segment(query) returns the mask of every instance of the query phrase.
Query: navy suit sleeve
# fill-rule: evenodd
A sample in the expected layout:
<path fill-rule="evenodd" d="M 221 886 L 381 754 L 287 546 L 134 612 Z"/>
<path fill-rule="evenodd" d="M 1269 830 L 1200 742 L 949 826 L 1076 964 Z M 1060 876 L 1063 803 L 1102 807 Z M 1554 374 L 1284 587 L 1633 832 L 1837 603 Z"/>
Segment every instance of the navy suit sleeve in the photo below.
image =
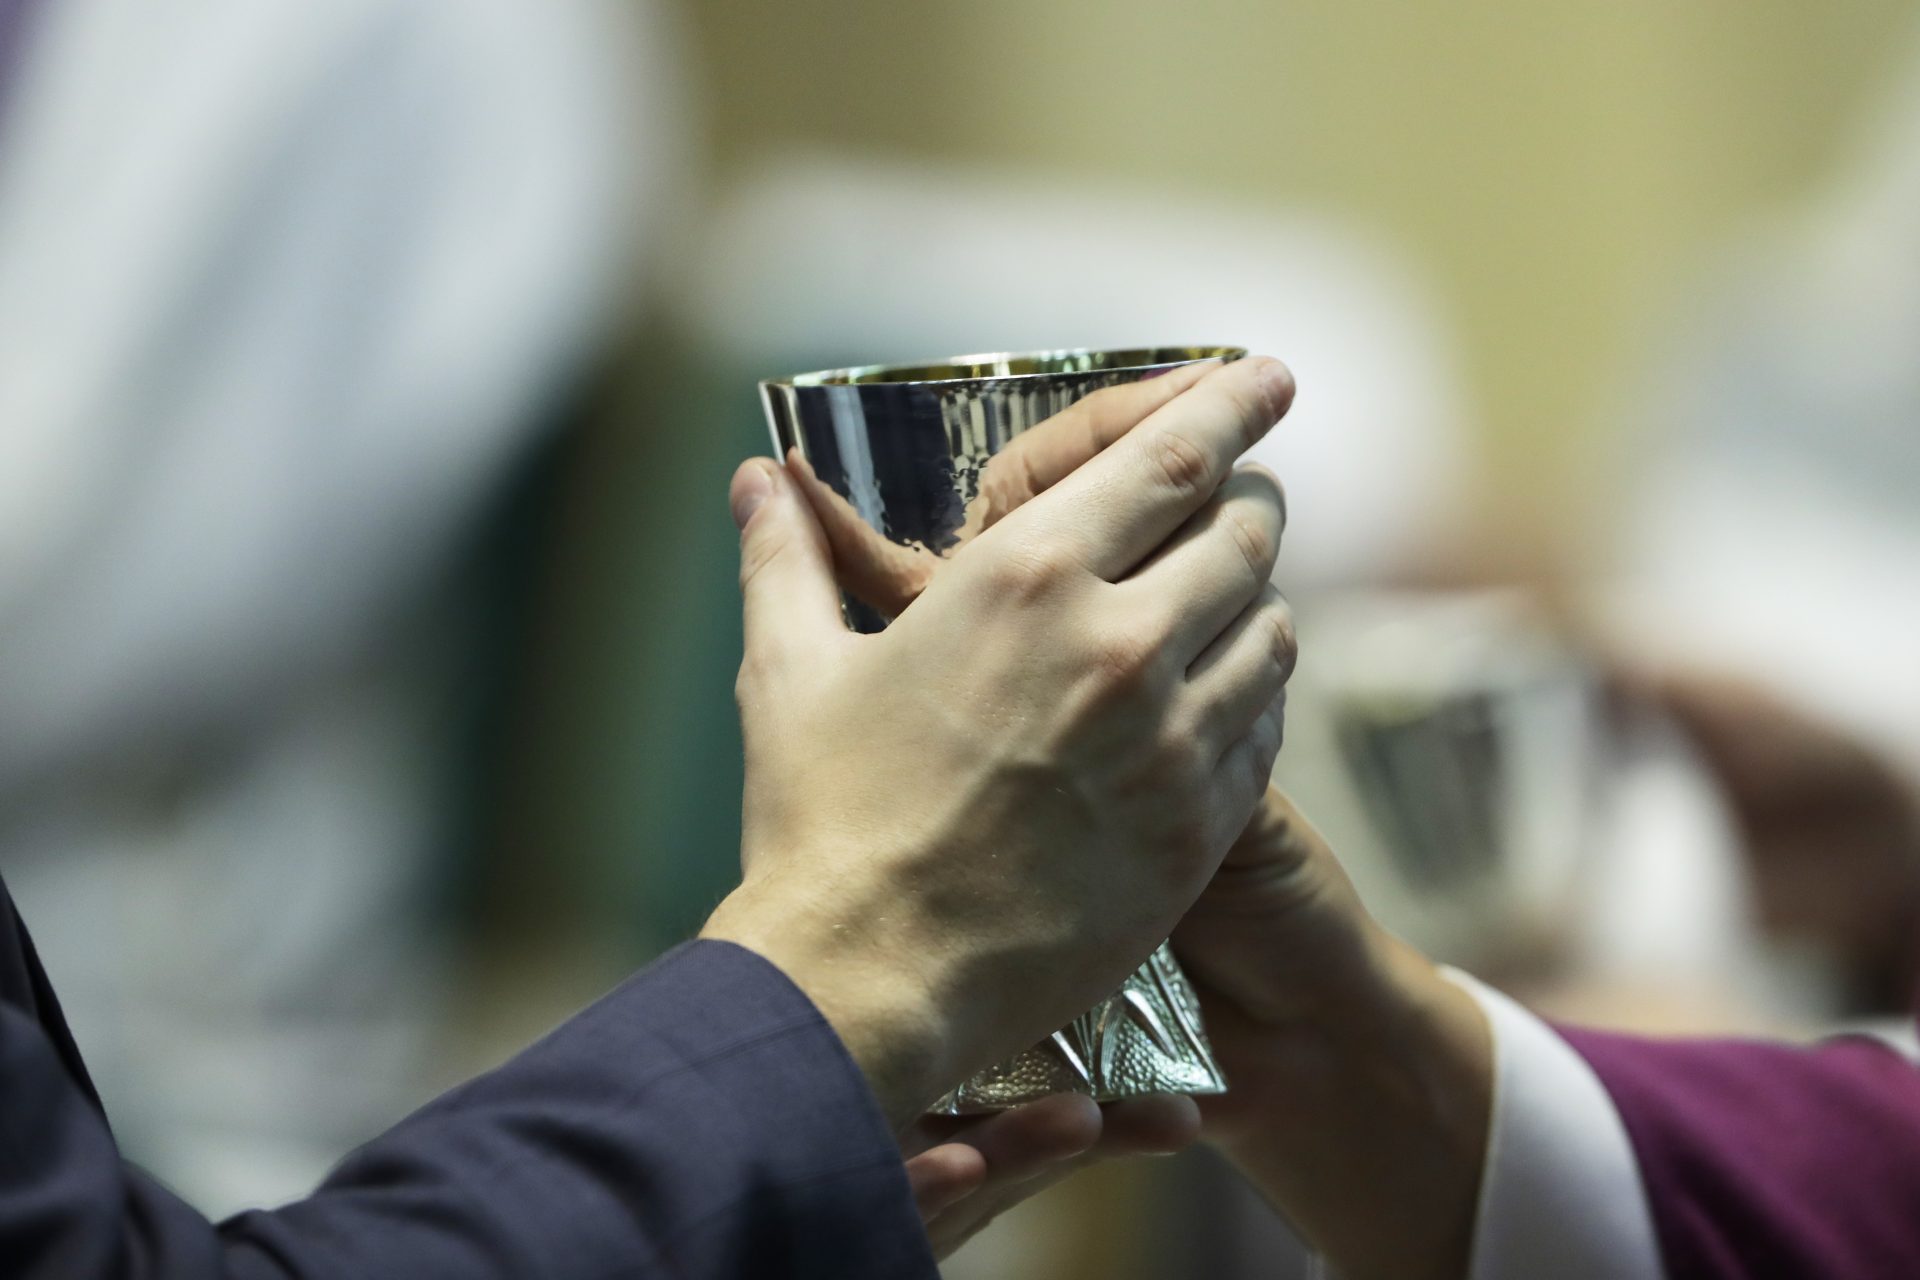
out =
<path fill-rule="evenodd" d="M 307 1200 L 213 1224 L 120 1159 L 105 1122 L 35 1019 L 13 1006 L 0 1006 L 0 1275 L 20 1280 L 496 1280 L 529 1276 L 562 1280 L 932 1277 L 936 1274 L 890 1131 L 856 1067 L 813 1005 L 768 962 L 732 944 L 701 941 L 677 949 L 506 1065 L 443 1096 L 348 1158 Z"/>

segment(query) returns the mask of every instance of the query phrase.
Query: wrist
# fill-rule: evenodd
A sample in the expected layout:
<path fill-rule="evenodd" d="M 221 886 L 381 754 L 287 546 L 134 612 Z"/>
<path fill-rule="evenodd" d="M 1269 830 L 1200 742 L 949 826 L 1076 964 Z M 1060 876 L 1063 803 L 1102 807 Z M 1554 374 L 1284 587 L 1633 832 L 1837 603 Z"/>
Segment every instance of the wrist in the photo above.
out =
<path fill-rule="evenodd" d="M 1228 1067 L 1233 1089 L 1251 1085 L 1216 1141 L 1225 1152 L 1347 1276 L 1452 1277 L 1465 1273 L 1485 1151 L 1493 1074 L 1491 1036 L 1478 1004 L 1406 944 L 1375 928 L 1367 941 L 1366 977 L 1343 992 L 1342 1001 L 1305 1020 L 1236 1029 L 1253 1049 Z M 1382 1215 L 1399 1224 L 1392 1234 L 1377 1230 Z"/>
<path fill-rule="evenodd" d="M 834 1031 L 866 1079 L 889 1122 L 897 1129 L 911 1122 L 952 1083 L 955 1035 L 944 1014 L 938 985 L 925 974 L 925 960 L 887 942 L 884 917 L 871 927 L 848 924 L 846 912 L 826 915 L 750 881 L 723 901 L 700 932 L 702 937 L 729 941 L 753 951 L 776 966 L 806 995 Z"/>
<path fill-rule="evenodd" d="M 1370 997 L 1327 1025 L 1328 1058 L 1354 1069 L 1370 1092 L 1397 1099 L 1402 1113 L 1418 1121 L 1429 1138 L 1461 1164 L 1477 1166 L 1483 1158 L 1491 1098 L 1493 1061 L 1491 1033 L 1484 1014 L 1472 996 L 1446 978 L 1427 956 L 1380 930 L 1373 945 L 1377 978 Z"/>
<path fill-rule="evenodd" d="M 1449 1074 L 1446 1069 L 1483 1056 L 1491 1061 L 1485 1020 L 1474 1000 L 1444 976 L 1438 966 L 1425 955 L 1370 920 L 1366 923 L 1361 977 L 1347 986 L 1338 1005 L 1324 1007 L 1310 1025 L 1291 1028 L 1292 1032 L 1323 1040 L 1329 1056 L 1356 1066 L 1365 1064 L 1399 1082 L 1397 1087 L 1425 1092 L 1419 1078 Z"/>

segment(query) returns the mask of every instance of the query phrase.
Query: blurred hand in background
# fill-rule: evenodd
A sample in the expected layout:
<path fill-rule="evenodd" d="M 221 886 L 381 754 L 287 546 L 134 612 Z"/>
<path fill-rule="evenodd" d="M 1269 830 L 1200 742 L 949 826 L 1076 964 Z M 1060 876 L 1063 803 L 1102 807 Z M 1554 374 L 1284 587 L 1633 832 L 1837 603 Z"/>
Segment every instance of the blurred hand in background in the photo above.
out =
<path fill-rule="evenodd" d="M 1761 927 L 1774 937 L 1816 947 L 1836 963 L 1848 1012 L 1856 1014 L 1902 1012 L 1910 1006 L 1916 939 L 1920 939 L 1920 801 L 1911 778 L 1870 743 L 1791 701 L 1787 695 L 1745 677 L 1692 671 L 1630 673 L 1621 678 L 1627 694 L 1663 710 L 1682 727 L 1711 771 L 1740 829 L 1755 903 Z"/>

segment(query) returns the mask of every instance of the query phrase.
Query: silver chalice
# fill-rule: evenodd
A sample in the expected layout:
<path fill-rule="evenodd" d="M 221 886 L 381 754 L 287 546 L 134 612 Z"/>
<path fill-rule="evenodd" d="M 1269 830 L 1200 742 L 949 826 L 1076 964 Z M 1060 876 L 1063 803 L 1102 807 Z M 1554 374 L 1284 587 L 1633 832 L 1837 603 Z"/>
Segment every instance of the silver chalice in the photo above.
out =
<path fill-rule="evenodd" d="M 888 584 L 912 583 L 997 516 L 993 460 L 1011 441 L 1095 390 L 1156 375 L 1196 361 L 1237 359 L 1245 352 L 1232 347 L 1160 347 L 966 356 L 927 365 L 868 366 L 810 373 L 760 383 L 763 400 L 778 455 L 798 455 L 798 469 L 818 509 L 842 525 L 835 549 L 850 545 L 856 563 L 839 567 L 878 585 L 844 596 L 848 624 L 862 631 L 880 630 L 889 618 Z M 1078 1092 L 1106 1101 L 1155 1093 L 1214 1094 L 1226 1088 L 1202 1027 L 1197 1000 L 1168 947 L 1163 945 L 1113 995 L 1040 1044 L 969 1079 L 934 1105 L 934 1112 L 951 1115 L 995 1110 L 1057 1092 Z"/>

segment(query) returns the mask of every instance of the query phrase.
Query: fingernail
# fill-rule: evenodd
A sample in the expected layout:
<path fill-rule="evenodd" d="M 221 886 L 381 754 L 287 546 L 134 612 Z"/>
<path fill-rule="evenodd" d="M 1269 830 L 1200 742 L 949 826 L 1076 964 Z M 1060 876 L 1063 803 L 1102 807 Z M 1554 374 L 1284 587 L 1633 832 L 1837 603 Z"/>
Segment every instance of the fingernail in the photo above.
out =
<path fill-rule="evenodd" d="M 771 494 L 773 485 L 772 466 L 762 461 L 758 461 L 747 468 L 735 481 L 730 499 L 731 511 L 737 527 L 743 529 L 751 518 Z"/>
<path fill-rule="evenodd" d="M 1285 364 L 1277 360 L 1270 360 L 1259 370 L 1263 392 L 1277 415 L 1284 412 L 1292 400 L 1295 386 L 1292 374 Z"/>

